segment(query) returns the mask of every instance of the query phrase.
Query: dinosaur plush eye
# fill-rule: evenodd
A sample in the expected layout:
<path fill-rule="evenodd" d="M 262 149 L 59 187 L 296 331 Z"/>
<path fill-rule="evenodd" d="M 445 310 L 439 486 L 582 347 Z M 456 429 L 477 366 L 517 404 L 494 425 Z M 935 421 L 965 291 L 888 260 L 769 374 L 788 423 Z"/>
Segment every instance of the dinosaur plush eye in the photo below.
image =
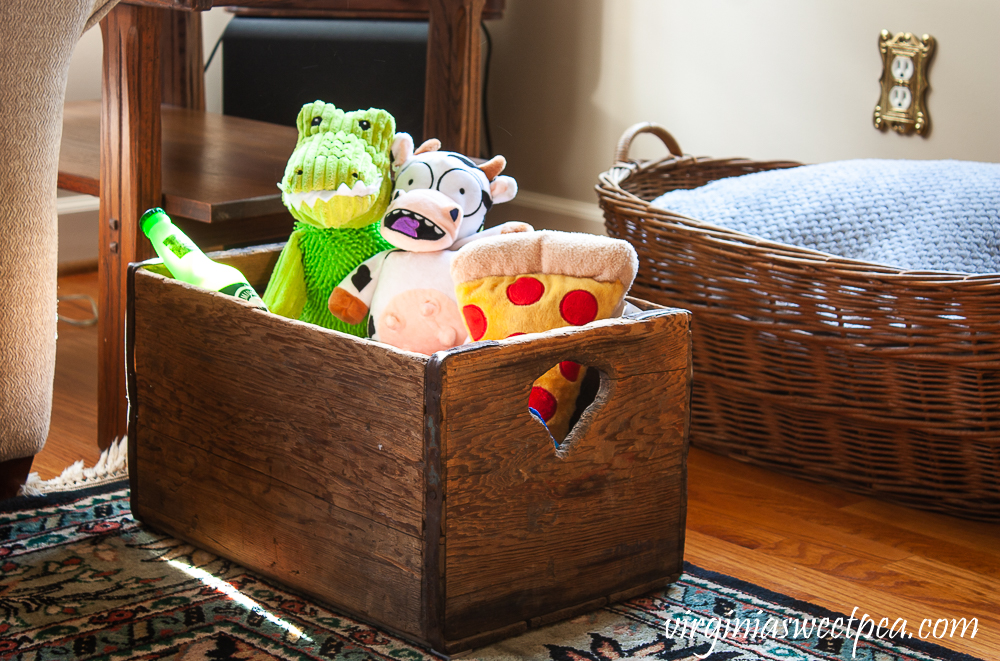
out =
<path fill-rule="evenodd" d="M 371 128 L 371 123 L 367 120 L 359 120 L 359 125 L 362 130 L 367 130 Z"/>
<path fill-rule="evenodd" d="M 437 186 L 438 190 L 452 199 L 462 207 L 464 216 L 470 216 L 478 211 L 482 203 L 482 187 L 473 175 L 465 169 L 457 168 L 449 171 L 442 175 Z"/>
<path fill-rule="evenodd" d="M 322 121 L 322 117 L 320 116 L 316 116 L 318 117 L 314 117 L 311 123 L 312 128 L 320 125 Z"/>

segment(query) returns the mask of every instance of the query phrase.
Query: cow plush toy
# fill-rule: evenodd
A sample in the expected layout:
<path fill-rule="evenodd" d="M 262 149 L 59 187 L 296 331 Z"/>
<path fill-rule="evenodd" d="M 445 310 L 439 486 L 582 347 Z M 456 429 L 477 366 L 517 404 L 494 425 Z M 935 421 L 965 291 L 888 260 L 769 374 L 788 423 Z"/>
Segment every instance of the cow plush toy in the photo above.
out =
<path fill-rule="evenodd" d="M 389 206 L 381 222 L 380 233 L 394 248 L 379 253 L 364 262 L 345 277 L 329 296 L 329 309 L 334 316 L 348 324 L 360 323 L 368 315 L 368 337 L 407 350 L 427 354 L 457 346 L 467 341 L 468 335 L 457 301 L 450 268 L 457 250 L 470 242 L 486 236 L 532 230 L 526 223 L 511 222 L 482 232 L 485 216 L 493 204 L 509 201 L 516 195 L 517 187 L 514 178 L 500 175 L 506 164 L 503 156 L 496 156 L 479 166 L 463 155 L 440 150 L 440 141 L 428 140 L 415 150 L 410 135 L 399 134 L 392 148 L 395 185 Z"/>

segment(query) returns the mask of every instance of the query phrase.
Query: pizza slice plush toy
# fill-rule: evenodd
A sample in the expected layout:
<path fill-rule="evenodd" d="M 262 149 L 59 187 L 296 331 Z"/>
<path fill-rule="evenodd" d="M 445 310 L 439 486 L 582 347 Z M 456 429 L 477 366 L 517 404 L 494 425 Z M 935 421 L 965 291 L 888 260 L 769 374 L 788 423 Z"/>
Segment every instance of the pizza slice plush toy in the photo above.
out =
<path fill-rule="evenodd" d="M 596 235 L 550 231 L 539 231 L 522 234 L 507 234 L 464 247 L 455 258 L 452 268 L 458 302 L 472 341 L 495 340 L 568 326 L 580 326 L 595 320 L 619 316 L 625 304 L 624 298 L 637 272 L 638 260 L 635 250 L 625 241 Z M 585 369 L 572 361 L 564 361 L 544 374 L 533 384 L 529 404 L 545 422 L 557 444 L 566 438 Z"/>

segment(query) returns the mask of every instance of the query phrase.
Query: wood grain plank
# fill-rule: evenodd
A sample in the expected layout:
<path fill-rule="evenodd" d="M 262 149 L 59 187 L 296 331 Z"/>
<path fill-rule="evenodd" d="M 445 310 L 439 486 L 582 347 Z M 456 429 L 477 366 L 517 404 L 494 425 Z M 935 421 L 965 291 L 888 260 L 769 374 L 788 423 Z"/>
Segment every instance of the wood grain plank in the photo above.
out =
<path fill-rule="evenodd" d="M 443 354 L 436 354 L 428 360 L 425 369 L 424 413 L 424 504 L 425 512 L 423 536 L 424 543 L 423 596 L 422 623 L 426 638 L 434 649 L 447 651 L 448 647 L 443 635 L 445 582 L 444 584 L 444 550 L 446 541 L 443 535 L 444 517 L 444 491 L 442 457 L 442 423 L 441 390 Z"/>
<path fill-rule="evenodd" d="M 941 514 L 923 512 L 902 506 L 872 499 L 865 500 L 844 508 L 844 510 L 881 524 L 887 524 L 947 543 L 986 552 L 1000 553 L 1000 524 L 965 520 Z"/>
<path fill-rule="evenodd" d="M 200 12 L 169 10 L 162 12 L 163 22 L 161 44 L 161 57 L 162 103 L 200 111 L 205 111 L 204 60 L 202 38 L 202 24 Z"/>
<path fill-rule="evenodd" d="M 990 576 L 1000 576 L 1000 548 L 971 548 L 957 541 L 905 529 L 890 520 L 878 521 L 854 512 L 855 505 L 836 507 L 821 500 L 795 495 L 794 484 L 801 483 L 806 493 L 815 485 L 747 466 L 747 479 L 742 479 L 733 473 L 744 464 L 694 449 L 689 456 L 695 460 L 689 462 L 689 494 L 697 509 L 702 508 L 710 512 L 732 513 L 745 520 L 747 525 L 763 526 L 794 539 L 835 542 L 839 545 L 858 550 L 890 560 L 899 559 L 899 553 L 923 556 Z M 901 508 L 916 513 L 914 519 L 930 522 L 944 519 L 958 526 L 971 523 L 940 515 Z M 823 485 L 822 490 L 839 491 Z M 733 464 L 726 469 L 721 466 L 726 463 Z"/>
<path fill-rule="evenodd" d="M 146 427 L 139 427 L 135 444 L 140 498 L 133 497 L 133 512 L 140 521 L 225 557 L 301 591 L 346 610 L 389 623 L 396 629 L 419 636 L 421 553 L 419 539 L 330 505 L 308 481 L 294 487 L 267 474 L 262 466 L 249 466 L 179 439 L 166 437 Z"/>
<path fill-rule="evenodd" d="M 423 523 L 423 356 L 388 350 L 373 343 L 266 313 L 240 301 L 141 270 L 135 276 L 135 349 L 139 426 L 239 460 L 251 466 L 266 466 L 269 475 L 289 485 L 316 480 L 317 494 L 332 504 L 418 537 Z M 392 385 L 385 383 L 391 373 Z"/>
<path fill-rule="evenodd" d="M 45 445 L 35 458 L 32 468 L 44 481 L 57 476 L 68 466 L 82 459 L 88 467 L 97 463 L 100 453 L 97 443 L 97 358 L 98 336 L 96 326 L 82 327 L 60 320 L 58 324 L 57 350 L 53 389 L 52 416 Z M 58 277 L 58 296 L 89 295 L 97 298 L 97 271 Z M 87 319 L 92 313 L 89 303 L 82 300 L 60 300 L 58 304 L 59 315 L 75 319 Z"/>
<path fill-rule="evenodd" d="M 984 658 L 997 658 L 1000 653 L 1000 623 L 994 623 L 996 610 L 971 610 L 976 607 L 960 594 L 950 594 L 946 599 L 939 596 L 947 587 L 939 582 L 930 592 L 908 596 L 882 590 L 880 584 L 872 577 L 858 581 L 846 580 L 798 564 L 790 559 L 772 556 L 743 548 L 695 531 L 687 531 L 686 560 L 704 568 L 741 577 L 762 587 L 795 597 L 837 612 L 850 614 L 856 605 L 859 613 L 867 613 L 871 616 L 907 619 L 907 631 L 914 631 L 922 619 L 979 617 L 980 630 L 975 638 L 951 638 L 931 641 L 946 648 Z"/>
<path fill-rule="evenodd" d="M 443 148 L 471 156 L 480 156 L 482 99 L 481 94 L 481 19 L 486 0 L 428 0 L 429 32 L 425 94 L 424 135 L 436 137 L 441 140 Z"/>
<path fill-rule="evenodd" d="M 230 265 L 239 270 L 247 279 L 249 283 L 262 292 L 268 282 L 285 243 L 273 243 L 217 252 L 209 253 L 209 257 L 216 261 Z"/>
<path fill-rule="evenodd" d="M 696 463 L 695 469 L 713 473 L 726 479 L 748 481 L 786 495 L 789 500 L 798 503 L 809 501 L 822 504 L 826 508 L 839 508 L 865 501 L 865 496 L 845 491 L 831 485 L 782 474 L 741 461 L 737 458 L 727 458 L 696 447 L 692 450 L 705 460 Z"/>
<path fill-rule="evenodd" d="M 952 588 L 966 598 L 984 604 L 983 609 L 993 616 L 995 622 L 1000 623 L 1000 614 L 996 610 L 997 595 L 1000 594 L 1000 578 L 988 577 L 929 559 L 910 556 L 911 557 L 889 564 L 889 568 L 921 581 L 932 584 L 944 577 Z"/>
<path fill-rule="evenodd" d="M 532 342 L 499 342 L 445 356 L 442 384 L 442 439 L 445 480 L 445 637 L 452 642 L 604 596 L 678 572 L 683 547 L 684 473 L 690 371 L 687 312 L 673 311 L 642 321 L 617 320 L 587 328 L 536 336 Z M 599 368 L 605 374 L 596 404 L 569 436 L 565 451 L 556 452 L 546 430 L 526 411 L 531 382 L 546 369 L 566 358 Z M 469 397 L 465 393 L 490 393 L 489 397 Z"/>
<path fill-rule="evenodd" d="M 501 441 L 470 437 L 466 450 L 448 449 L 447 509 L 448 597 L 450 604 L 466 593 L 479 600 L 478 590 L 496 589 L 506 582 L 532 581 L 533 575 L 562 570 L 575 573 L 589 561 L 567 562 L 565 566 L 551 567 L 544 539 L 555 531 L 560 539 L 548 542 L 561 548 L 578 546 L 570 555 L 601 557 L 614 555 L 609 549 L 622 545 L 621 555 L 647 550 L 652 555 L 670 551 L 676 539 L 679 511 L 680 470 L 683 462 L 682 425 L 661 424 L 662 417 L 648 415 L 649 407 L 629 405 L 629 399 L 648 402 L 650 396 L 660 396 L 659 404 L 682 417 L 684 409 L 683 375 L 671 374 L 661 378 L 647 376 L 624 379 L 616 384 L 616 397 L 607 403 L 614 415 L 599 415 L 586 439 L 581 439 L 559 458 L 541 426 L 524 410 L 524 427 L 499 417 L 497 427 L 509 430 L 516 448 L 510 449 Z M 488 453 L 494 469 L 488 473 L 462 470 L 473 452 Z M 628 420 L 639 437 L 652 440 L 648 444 L 628 438 L 634 434 L 613 429 L 622 423 L 606 419 L 619 415 Z M 622 516 L 632 503 L 647 501 L 650 493 L 668 502 Z M 663 535 L 664 548 L 655 548 L 658 534 Z M 494 524 L 481 527 L 474 522 L 494 520 Z M 658 435 L 664 448 L 654 446 Z M 483 573 L 488 564 L 495 565 L 492 571 Z M 541 433 L 530 434 L 530 424 Z M 595 501 L 604 506 L 593 511 Z M 502 512 L 495 510 L 503 502 Z"/>
<path fill-rule="evenodd" d="M 244 16 L 287 17 L 360 18 L 388 20 L 427 20 L 429 15 L 429 0 L 367 0 L 363 5 L 353 0 L 285 0 L 278 6 L 271 0 L 238 0 L 240 7 L 228 7 L 234 14 Z M 505 0 L 487 0 L 483 9 L 483 20 L 502 18 L 505 6 Z"/>
<path fill-rule="evenodd" d="M 295 128 L 247 119 L 195 111 L 169 105 L 160 107 L 162 130 L 161 145 L 162 198 L 158 196 L 150 206 L 160 205 L 171 215 L 208 223 L 220 223 L 277 214 L 285 211 L 277 187 L 297 138 Z M 100 101 L 78 101 L 65 104 L 59 170 L 60 181 L 71 190 L 90 192 L 98 189 L 101 176 L 100 163 Z M 137 8 L 144 11 L 159 11 L 147 8 Z"/>
<path fill-rule="evenodd" d="M 190 12 L 197 11 L 207 11 L 211 9 L 213 5 L 213 0 L 124 0 L 127 4 L 173 10 Z"/>
<path fill-rule="evenodd" d="M 98 443 L 103 449 L 126 433 L 127 417 L 124 350 L 126 291 L 126 271 L 129 263 L 149 258 L 154 252 L 138 227 L 139 216 L 148 208 L 157 204 L 161 197 L 161 146 L 159 113 L 160 95 L 159 42 L 161 19 L 158 9 L 120 5 L 113 8 L 101 22 L 104 43 L 100 137 L 100 176 L 99 273 L 100 289 L 98 329 L 100 337 L 97 380 L 102 384 L 98 397 Z"/>
<path fill-rule="evenodd" d="M 277 214 L 233 220 L 232 221 L 207 223 L 191 220 L 181 217 L 174 217 L 175 223 L 203 250 L 229 249 L 237 246 L 284 241 L 291 235 L 295 220 L 286 209 Z M 266 277 L 262 284 L 266 285 Z"/>
<path fill-rule="evenodd" d="M 689 505 L 686 524 L 688 529 L 710 536 L 747 549 L 755 549 L 782 541 L 787 539 L 784 535 L 759 525 L 757 521 L 745 519 L 741 516 L 709 509 L 699 502 L 695 501 Z"/>
<path fill-rule="evenodd" d="M 166 212 L 206 222 L 219 222 L 241 217 L 272 214 L 283 210 L 277 185 L 284 173 L 285 166 L 298 137 L 294 128 L 247 119 L 175 108 L 164 109 L 164 123 L 167 128 L 163 154 L 164 192 L 168 197 L 164 198 Z M 171 210 L 171 204 L 182 200 L 190 201 L 192 206 Z M 194 202 L 208 204 L 207 211 L 197 212 Z M 253 204 L 248 203 L 238 207 L 233 203 L 253 200 Z"/>

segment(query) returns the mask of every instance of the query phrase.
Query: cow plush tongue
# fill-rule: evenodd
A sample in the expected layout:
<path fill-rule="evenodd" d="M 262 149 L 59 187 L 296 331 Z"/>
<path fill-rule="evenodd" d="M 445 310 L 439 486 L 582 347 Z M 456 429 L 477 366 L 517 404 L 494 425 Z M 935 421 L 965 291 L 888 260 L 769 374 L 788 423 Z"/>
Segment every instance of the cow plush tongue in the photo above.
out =
<path fill-rule="evenodd" d="M 420 226 L 420 222 L 410 216 L 403 216 L 398 218 L 393 222 L 392 229 L 408 235 L 414 238 L 417 238 L 417 230 Z"/>
<path fill-rule="evenodd" d="M 420 241 L 436 241 L 445 235 L 445 231 L 418 213 L 402 209 L 391 211 L 385 220 L 385 227 Z"/>

